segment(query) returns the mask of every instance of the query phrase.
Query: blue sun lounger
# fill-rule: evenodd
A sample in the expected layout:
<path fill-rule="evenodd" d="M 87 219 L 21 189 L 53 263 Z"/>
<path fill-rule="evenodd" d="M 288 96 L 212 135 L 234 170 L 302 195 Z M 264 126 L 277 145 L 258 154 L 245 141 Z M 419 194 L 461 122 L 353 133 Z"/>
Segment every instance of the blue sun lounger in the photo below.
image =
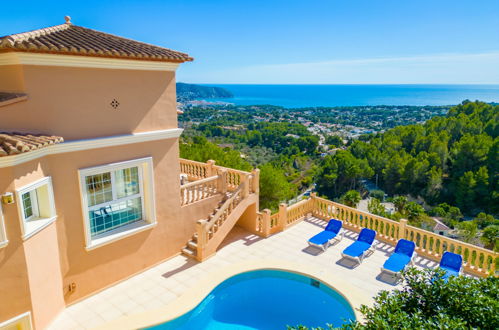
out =
<path fill-rule="evenodd" d="M 367 228 L 363 228 L 360 233 L 356 241 L 346 248 L 341 254 L 343 258 L 351 259 L 356 261 L 360 264 L 366 255 L 374 252 L 375 248 L 378 243 L 375 239 L 376 235 L 376 231 Z"/>
<path fill-rule="evenodd" d="M 331 245 L 335 242 L 340 242 L 344 235 L 344 231 L 342 229 L 342 221 L 334 219 L 331 219 L 328 223 L 325 229 L 308 240 L 308 245 L 315 247 L 320 248 L 324 251 Z"/>
<path fill-rule="evenodd" d="M 387 259 L 381 269 L 383 271 L 389 273 L 393 275 L 399 274 L 407 265 L 412 264 L 415 255 L 414 251 L 416 246 L 414 242 L 404 239 L 400 239 L 397 243 L 394 253 Z"/>
<path fill-rule="evenodd" d="M 458 276 L 461 274 L 462 268 L 462 257 L 461 255 L 445 251 L 441 259 L 439 267 L 444 270 L 446 271 L 446 273 L 443 278 L 445 280 L 452 276 Z"/>

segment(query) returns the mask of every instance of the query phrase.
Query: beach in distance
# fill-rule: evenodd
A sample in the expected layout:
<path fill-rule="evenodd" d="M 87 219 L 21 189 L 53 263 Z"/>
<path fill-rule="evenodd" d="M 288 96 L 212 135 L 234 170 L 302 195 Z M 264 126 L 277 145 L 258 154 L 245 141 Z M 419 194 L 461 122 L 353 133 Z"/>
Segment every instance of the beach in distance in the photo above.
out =
<path fill-rule="evenodd" d="M 242 105 L 261 105 L 265 104 L 282 106 L 288 108 L 331 106 L 355 106 L 378 105 L 412 105 L 416 106 L 435 105 L 455 105 L 466 99 L 473 100 L 480 100 L 486 102 L 499 102 L 499 85 L 312 85 L 308 84 L 300 85 L 273 85 L 231 84 L 201 84 L 207 86 L 221 87 L 231 92 L 235 96 L 231 98 L 209 99 L 210 102 L 217 101 Z"/>

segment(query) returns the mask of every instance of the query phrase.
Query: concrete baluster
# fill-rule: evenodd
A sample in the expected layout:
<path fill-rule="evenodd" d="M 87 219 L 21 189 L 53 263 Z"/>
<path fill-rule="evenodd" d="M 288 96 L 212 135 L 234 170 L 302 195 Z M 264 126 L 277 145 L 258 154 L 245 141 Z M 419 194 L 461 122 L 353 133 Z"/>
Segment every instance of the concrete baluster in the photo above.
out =
<path fill-rule="evenodd" d="M 399 226 L 398 239 L 406 239 L 406 230 L 407 222 L 409 222 L 405 219 L 401 219 L 399 223 Z"/>
<path fill-rule="evenodd" d="M 281 203 L 279 206 L 279 222 L 278 226 L 280 231 L 282 231 L 286 228 L 287 224 L 287 204 L 285 203 Z"/>
<path fill-rule="evenodd" d="M 264 237 L 268 237 L 270 236 L 271 224 L 271 210 L 267 209 L 264 209 L 262 213 L 262 217 L 263 235 Z"/>
<path fill-rule="evenodd" d="M 225 194 L 227 191 L 227 170 L 225 169 L 223 169 L 219 171 L 217 184 L 217 188 L 218 192 L 223 193 Z"/>
<path fill-rule="evenodd" d="M 250 179 L 249 181 L 250 176 L 249 175 L 245 175 L 243 178 L 242 187 L 242 197 L 243 199 L 247 198 L 250 192 Z"/>
<path fill-rule="evenodd" d="M 207 232 L 206 230 L 207 220 L 198 220 L 196 224 L 196 230 L 198 235 L 197 242 L 197 256 L 198 260 L 203 260 L 204 256 L 204 252 L 207 242 Z"/>
<path fill-rule="evenodd" d="M 206 172 L 206 177 L 208 177 L 216 175 L 215 162 L 215 160 L 209 160 L 205 163 L 207 163 Z"/>
<path fill-rule="evenodd" d="M 260 173 L 260 169 L 255 169 L 252 171 L 253 179 L 253 184 L 251 188 L 252 192 L 256 194 L 259 194 L 259 183 Z"/>

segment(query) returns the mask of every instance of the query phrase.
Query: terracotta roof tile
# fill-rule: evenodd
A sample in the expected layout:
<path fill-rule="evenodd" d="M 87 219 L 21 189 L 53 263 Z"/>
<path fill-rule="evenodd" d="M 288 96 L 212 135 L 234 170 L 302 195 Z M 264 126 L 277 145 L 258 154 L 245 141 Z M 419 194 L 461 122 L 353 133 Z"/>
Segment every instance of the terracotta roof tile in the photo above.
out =
<path fill-rule="evenodd" d="M 450 228 L 444 224 L 439 222 L 436 222 L 436 224 L 433 229 L 435 231 L 439 231 L 450 230 Z"/>
<path fill-rule="evenodd" d="M 10 133 L 0 132 L 0 157 L 14 155 L 40 149 L 47 146 L 63 142 L 64 140 L 62 137 L 54 136 L 37 135 L 33 134 L 13 133 Z"/>
<path fill-rule="evenodd" d="M 0 37 L 0 52 L 13 51 L 47 53 L 71 55 L 77 55 L 134 59 L 173 62 L 181 62 L 192 61 L 192 58 L 187 54 L 156 46 L 132 40 L 74 25 L 67 19 L 67 23 L 59 25 L 22 33 Z"/>

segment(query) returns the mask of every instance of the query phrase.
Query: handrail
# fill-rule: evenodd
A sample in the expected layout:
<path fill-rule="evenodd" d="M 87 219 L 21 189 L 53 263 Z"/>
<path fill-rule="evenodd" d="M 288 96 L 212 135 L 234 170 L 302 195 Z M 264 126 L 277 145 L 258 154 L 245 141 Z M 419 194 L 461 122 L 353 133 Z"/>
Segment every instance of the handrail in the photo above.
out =
<path fill-rule="evenodd" d="M 239 204 L 244 198 L 243 193 L 247 182 L 243 182 L 238 188 L 232 195 L 229 199 L 227 199 L 217 212 L 212 217 L 207 220 L 199 220 L 197 224 L 198 241 L 197 242 L 197 256 L 202 260 L 205 256 L 204 254 L 210 240 L 214 238 L 215 235 L 220 228 L 225 222 L 228 218 L 232 212 Z"/>
<path fill-rule="evenodd" d="M 206 178 L 190 182 L 187 183 L 183 185 L 182 184 L 180 189 L 193 187 L 204 183 L 209 182 L 218 178 L 218 175 L 214 175 Z"/>
<path fill-rule="evenodd" d="M 190 180 L 197 180 L 209 177 L 213 175 L 209 170 L 210 164 L 190 160 L 179 158 L 180 165 L 180 169 L 181 173 L 187 174 Z"/>
<path fill-rule="evenodd" d="M 227 211 L 231 210 L 231 207 L 237 206 L 242 199 L 241 197 L 243 188 L 242 184 L 233 194 L 220 208 L 211 219 L 206 222 L 205 229 L 211 233 L 208 237 L 208 241 L 218 229 L 218 227 L 222 224 L 225 218 L 223 217 L 228 216 Z M 219 221 L 222 220 L 222 222 Z"/>
<path fill-rule="evenodd" d="M 233 190 L 237 188 L 251 173 L 239 170 L 237 170 L 220 166 L 214 166 L 214 169 L 218 172 L 223 170 L 227 171 L 226 182 L 229 190 Z"/>
<path fill-rule="evenodd" d="M 218 176 L 215 175 L 210 177 L 192 182 L 180 186 L 181 206 L 185 206 L 218 194 L 217 184 L 218 180 Z"/>
<path fill-rule="evenodd" d="M 228 190 L 232 191 L 236 189 L 243 181 L 248 180 L 252 180 L 255 178 L 247 179 L 252 174 L 249 172 L 243 171 L 216 165 L 214 160 L 210 160 L 206 163 L 179 158 L 181 173 L 187 174 L 189 180 L 198 180 L 206 178 L 215 175 L 219 174 L 223 171 L 226 171 L 226 182 Z M 255 188 L 251 183 L 250 187 L 250 191 L 254 192 Z"/>
<path fill-rule="evenodd" d="M 301 201 L 294 204 L 288 208 L 287 209 L 287 214 L 286 225 L 291 225 L 302 217 L 309 213 L 312 213 L 312 208 L 313 204 L 311 199 L 307 199 Z"/>

